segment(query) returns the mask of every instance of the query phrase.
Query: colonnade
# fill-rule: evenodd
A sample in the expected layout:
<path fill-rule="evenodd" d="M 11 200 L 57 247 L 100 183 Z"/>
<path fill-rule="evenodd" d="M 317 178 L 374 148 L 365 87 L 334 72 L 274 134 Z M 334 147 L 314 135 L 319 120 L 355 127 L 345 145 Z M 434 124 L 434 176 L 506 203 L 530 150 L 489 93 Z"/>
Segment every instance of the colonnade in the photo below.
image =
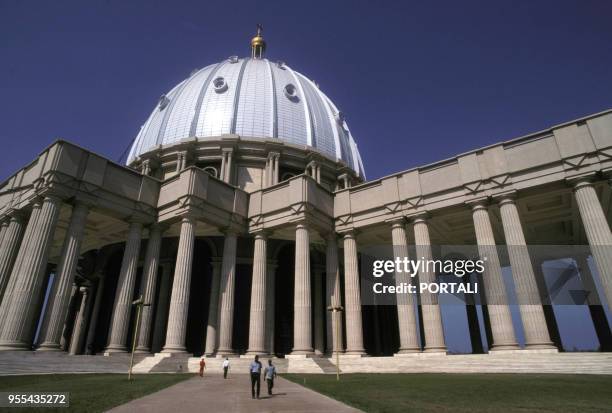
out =
<path fill-rule="evenodd" d="M 313 227 L 305 220 L 294 225 L 295 236 L 293 354 L 298 356 L 339 352 L 356 355 L 365 355 L 356 232 L 352 230 L 325 234 L 325 266 L 316 266 L 312 277 L 310 252 Z M 62 201 L 56 196 L 48 195 L 33 201 L 30 215 L 15 211 L 0 226 L 0 350 L 31 349 L 49 253 Z M 144 301 L 153 305 L 143 308 L 141 328 L 137 340 L 137 351 L 146 353 L 163 345 L 163 352 L 184 354 L 197 217 L 187 214 L 180 218 L 180 232 L 173 282 L 170 276 L 171 266 L 160 263 L 160 246 L 166 227 L 158 224 L 148 225 L 149 236 L 143 269 L 142 293 Z M 536 275 L 526 243 L 515 197 L 510 193 L 492 199 L 498 206 L 518 301 L 527 349 L 554 349 L 547 327 L 542 305 L 538 304 Z M 519 349 L 507 297 L 489 213 L 490 201 L 483 199 L 468 203 L 471 210 L 479 254 L 487 257 L 483 282 L 492 336 L 491 351 Z M 61 350 L 62 332 L 66 320 L 87 218 L 92 205 L 82 202 L 74 202 L 56 273 L 40 332 L 38 351 Z M 232 339 L 235 306 L 237 231 L 228 229 L 225 233 L 222 257 L 214 257 L 204 353 L 224 356 L 236 354 Z M 261 231 L 254 234 L 254 247 L 248 344 L 248 354 L 274 354 L 274 291 L 276 268 L 268 259 L 269 233 Z M 134 220 L 129 225 L 112 312 L 106 352 L 127 352 L 128 334 L 144 222 Z M 399 295 L 397 305 L 400 342 L 398 353 L 445 352 L 446 348 L 440 308 L 436 294 L 422 293 L 420 299 L 424 334 L 419 341 L 416 307 L 413 295 Z M 585 180 L 573 182 L 575 198 L 608 303 L 612 303 L 612 233 L 592 182 Z M 432 258 L 432 248 L 427 214 L 390 219 L 388 225 L 395 256 L 408 256 L 408 219 L 412 223 L 417 257 Z M 87 288 L 78 290 L 81 299 L 69 352 L 75 353 L 91 338 L 84 328 L 86 314 L 92 313 L 90 323 L 95 325 L 103 288 L 102 277 L 94 296 Z M 435 282 L 436 273 L 424 271 L 418 274 L 420 282 Z M 340 276 L 338 240 L 343 247 L 344 277 Z M 344 314 L 322 311 L 323 307 L 337 307 L 344 305 Z M 406 282 L 404 274 L 397 273 L 396 282 Z M 156 289 L 160 291 L 158 303 L 153 303 Z"/>

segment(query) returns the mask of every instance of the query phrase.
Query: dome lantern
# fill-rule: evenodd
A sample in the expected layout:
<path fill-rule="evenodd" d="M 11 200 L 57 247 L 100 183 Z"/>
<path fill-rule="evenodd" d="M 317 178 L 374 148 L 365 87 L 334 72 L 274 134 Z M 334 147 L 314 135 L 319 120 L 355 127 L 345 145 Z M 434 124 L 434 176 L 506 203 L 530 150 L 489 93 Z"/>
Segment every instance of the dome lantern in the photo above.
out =
<path fill-rule="evenodd" d="M 251 39 L 251 57 L 259 59 L 263 58 L 264 53 L 266 48 L 266 44 L 262 36 L 263 27 L 261 24 L 257 24 L 257 31 L 256 36 Z"/>

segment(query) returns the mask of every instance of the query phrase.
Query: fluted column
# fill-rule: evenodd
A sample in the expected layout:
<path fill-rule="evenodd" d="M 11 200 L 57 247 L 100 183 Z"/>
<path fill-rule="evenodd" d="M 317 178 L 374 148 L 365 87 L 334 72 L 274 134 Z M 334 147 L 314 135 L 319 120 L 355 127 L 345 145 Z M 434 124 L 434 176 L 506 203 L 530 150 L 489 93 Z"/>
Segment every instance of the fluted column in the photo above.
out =
<path fill-rule="evenodd" d="M 129 227 L 128 236 L 123 255 L 120 273 L 118 280 L 113 309 L 113 313 L 110 326 L 108 345 L 105 352 L 109 353 L 116 352 L 127 352 L 127 336 L 133 297 L 135 280 L 136 276 L 142 232 L 142 224 L 138 222 L 132 222 Z"/>
<path fill-rule="evenodd" d="M 276 270 L 277 266 L 276 261 L 272 261 L 268 263 L 267 273 L 268 279 L 267 283 L 266 306 L 266 336 L 267 350 L 268 354 L 275 355 L 275 290 Z"/>
<path fill-rule="evenodd" d="M 417 334 L 417 327 L 413 294 L 397 294 L 397 308 L 400 339 L 400 346 L 397 354 L 420 352 L 420 347 Z M 400 258 L 409 257 L 405 223 L 403 219 L 392 222 L 392 237 L 394 258 Z M 399 285 L 412 283 L 413 279 L 405 272 L 395 272 L 395 285 Z"/>
<path fill-rule="evenodd" d="M 21 265 L 28 244 L 36 227 L 36 223 L 42 207 L 42 200 L 38 199 L 32 204 L 32 210 L 25 229 L 22 236 L 21 242 L 16 247 L 18 250 L 12 265 L 7 269 L 9 274 L 2 301 L 0 304 L 0 314 L 6 314 L 7 310 L 6 309 L 11 303 L 12 292 L 17 282 L 16 278 L 11 275 L 17 274 Z M 0 317 L 0 335 L 7 317 Z M 23 227 L 25 221 L 21 223 Z"/>
<path fill-rule="evenodd" d="M 594 187 L 590 182 L 584 180 L 577 182 L 574 186 L 574 193 L 583 225 L 599 275 L 609 308 L 612 308 L 612 234 Z"/>
<path fill-rule="evenodd" d="M 152 225 L 149 232 L 149 240 L 148 240 L 143 272 L 141 293 L 142 293 L 144 303 L 149 305 L 142 307 L 139 334 L 135 352 L 140 353 L 150 353 L 151 349 L 150 343 L 153 318 L 155 307 L 154 301 L 157 283 L 160 251 L 162 239 L 162 230 L 159 225 Z"/>
<path fill-rule="evenodd" d="M 333 307 L 337 308 L 342 305 L 341 294 L 341 284 L 338 260 L 338 248 L 336 234 L 332 232 L 326 237 L 326 308 Z M 327 347 L 326 352 L 329 354 L 343 351 L 342 334 L 342 314 L 337 311 L 326 311 L 327 339 Z"/>
<path fill-rule="evenodd" d="M 195 238 L 195 229 L 196 219 L 190 216 L 182 218 L 178 250 L 170 303 L 166 340 L 164 348 L 162 352 L 171 353 L 178 353 L 186 351 L 185 344 L 189 303 L 189 298 L 193 259 L 193 254 Z"/>
<path fill-rule="evenodd" d="M 344 235 L 344 254 L 345 276 L 345 308 L 346 330 L 346 339 L 347 341 L 346 354 L 355 354 L 360 355 L 365 354 L 363 343 L 363 337 L 362 316 L 360 292 L 360 285 L 358 265 L 357 246 L 354 232 L 349 232 Z"/>
<path fill-rule="evenodd" d="M 38 304 L 41 296 L 47 263 L 49 249 L 52 242 L 62 200 L 53 196 L 46 196 L 35 221 L 28 224 L 28 230 L 31 226 L 30 237 L 27 243 L 21 246 L 19 254 L 22 258 L 18 257 L 19 267 L 14 267 L 10 278 L 15 278 L 15 283 L 10 295 L 10 304 L 6 306 L 3 313 L 6 317 L 0 336 L 0 350 L 17 350 L 30 349 L 32 336 L 34 330 L 36 317 L 39 309 Z"/>
<path fill-rule="evenodd" d="M 40 336 L 42 340 L 38 350 L 60 350 L 60 342 L 63 326 L 68 313 L 70 298 L 71 286 L 73 285 L 76 273 L 76 268 L 78 263 L 85 225 L 89 209 L 85 204 L 78 202 L 73 207 L 70 223 L 65 237 L 60 260 L 51 292 Z"/>
<path fill-rule="evenodd" d="M 86 309 L 88 304 L 89 296 L 88 291 L 90 290 L 86 287 L 80 287 L 81 300 L 75 323 L 69 348 L 69 355 L 76 355 L 80 350 L 81 345 L 82 341 L 82 337 L 85 330 L 86 314 Z"/>
<path fill-rule="evenodd" d="M 446 348 L 443 328 L 440 308 L 438 302 L 438 295 L 427 291 L 421 293 L 421 306 L 425 339 L 424 352 L 445 352 Z M 433 259 L 431 248 L 431 244 L 428 227 L 425 216 L 421 215 L 414 218 L 414 229 L 417 259 L 426 261 Z M 418 275 L 420 283 L 436 283 L 436 273 L 429 271 L 420 271 Z"/>
<path fill-rule="evenodd" d="M 229 232 L 225 234 L 220 292 L 219 329 L 219 346 L 217 350 L 217 355 L 224 355 L 235 354 L 232 345 L 235 283 L 236 248 L 237 238 L 235 233 Z"/>
<path fill-rule="evenodd" d="M 9 221 L 3 224 L 5 228 L 0 246 L 0 302 L 2 302 L 8 283 L 10 274 L 17 255 L 23 234 L 25 225 L 25 220 L 19 213 L 15 213 L 11 216 Z"/>
<path fill-rule="evenodd" d="M 525 336 L 525 345 L 527 349 L 555 349 L 550 339 L 542 306 L 540 300 L 538 289 L 529 252 L 525 240 L 517 208 L 514 199 L 509 195 L 500 200 L 499 205 L 514 283 Z"/>
<path fill-rule="evenodd" d="M 255 235 L 253 266 L 251 293 L 248 354 L 266 354 L 266 345 L 265 341 L 266 335 L 266 304 L 267 282 L 267 237 L 265 233 L 260 232 Z"/>
<path fill-rule="evenodd" d="M 309 232 L 307 226 L 302 223 L 296 224 L 295 239 L 294 300 L 294 340 L 292 354 L 298 355 L 309 354 L 313 352 L 312 344 L 311 305 L 310 253 Z"/>
<path fill-rule="evenodd" d="M 205 355 L 209 356 L 214 354 L 216 350 L 218 326 L 218 317 L 219 291 L 221 272 L 221 267 L 222 263 L 218 257 L 213 257 L 211 263 L 213 272 L 212 273 L 212 278 L 209 305 L 205 350 Z"/>
<path fill-rule="evenodd" d="M 314 310 L 314 350 L 316 355 L 321 355 L 325 353 L 325 315 L 324 311 L 326 311 L 323 307 L 324 298 L 323 283 L 323 275 L 325 271 L 325 266 L 315 266 L 314 271 L 314 290 L 313 288 L 314 300 L 313 304 Z"/>
<path fill-rule="evenodd" d="M 490 350 L 498 350 L 519 349 L 516 339 L 509 305 L 509 298 L 505 286 L 491 222 L 486 204 L 479 202 L 472 205 L 472 213 L 479 254 L 484 263 L 485 270 L 482 278 L 493 341 Z"/>
<path fill-rule="evenodd" d="M 168 314 L 172 276 L 172 265 L 170 262 L 162 264 L 162 271 L 160 283 L 158 301 L 156 307 L 153 338 L 152 345 L 152 351 L 160 351 L 164 344 Z"/>

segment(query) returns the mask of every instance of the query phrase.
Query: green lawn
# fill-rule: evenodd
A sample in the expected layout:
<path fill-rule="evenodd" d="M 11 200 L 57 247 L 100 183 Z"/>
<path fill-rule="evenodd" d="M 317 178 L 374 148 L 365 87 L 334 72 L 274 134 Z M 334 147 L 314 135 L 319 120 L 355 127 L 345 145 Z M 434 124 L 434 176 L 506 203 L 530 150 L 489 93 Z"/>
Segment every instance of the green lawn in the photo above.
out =
<path fill-rule="evenodd" d="M 192 377 L 192 374 L 156 374 L 138 375 L 129 383 L 126 374 L 56 374 L 50 375 L 4 376 L 0 377 L 0 392 L 21 391 L 51 392 L 55 391 L 62 392 L 70 392 L 70 408 L 52 409 L 13 408 L 4 410 L 15 412 L 40 411 L 49 412 L 53 411 L 64 412 L 72 411 L 81 412 L 100 412 L 134 399 L 157 391 L 174 384 Z"/>
<path fill-rule="evenodd" d="M 346 374 L 341 376 L 341 381 L 337 383 L 335 375 L 319 375 L 287 374 L 282 376 L 305 386 L 367 412 L 473 412 L 477 413 L 488 412 L 500 413 L 513 412 L 612 412 L 612 376 L 580 375 L 526 374 Z"/>

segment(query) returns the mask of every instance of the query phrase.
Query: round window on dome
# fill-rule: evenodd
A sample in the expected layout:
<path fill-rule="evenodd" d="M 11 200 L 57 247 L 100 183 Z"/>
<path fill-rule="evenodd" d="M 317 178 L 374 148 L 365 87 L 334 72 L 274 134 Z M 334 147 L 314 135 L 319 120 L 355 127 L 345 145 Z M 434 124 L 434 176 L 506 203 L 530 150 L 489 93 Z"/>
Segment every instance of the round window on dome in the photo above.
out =
<path fill-rule="evenodd" d="M 213 85 L 215 92 L 219 93 L 223 93 L 224 92 L 228 89 L 228 85 L 223 77 L 218 77 L 213 80 Z"/>
<path fill-rule="evenodd" d="M 161 95 L 158 102 L 158 107 L 160 111 L 164 109 L 169 104 L 170 100 L 166 95 Z"/>
<path fill-rule="evenodd" d="M 297 91 L 296 87 L 292 84 L 287 84 L 284 89 L 284 93 L 286 97 L 290 100 L 295 101 L 299 100 L 298 96 L 297 95 Z"/>

